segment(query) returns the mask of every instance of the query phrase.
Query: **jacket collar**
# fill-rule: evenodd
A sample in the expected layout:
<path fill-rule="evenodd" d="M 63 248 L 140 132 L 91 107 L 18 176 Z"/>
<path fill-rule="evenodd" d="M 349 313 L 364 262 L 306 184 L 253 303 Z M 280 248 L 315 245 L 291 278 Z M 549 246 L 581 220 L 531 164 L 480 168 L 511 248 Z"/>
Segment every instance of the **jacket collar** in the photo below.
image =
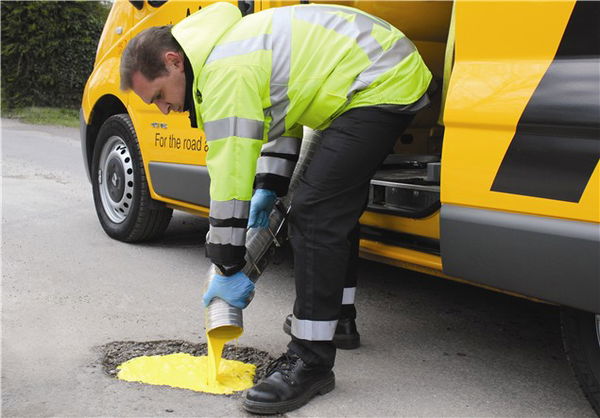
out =
<path fill-rule="evenodd" d="M 236 23 L 242 18 L 241 13 L 238 8 L 229 3 L 215 3 L 200 10 L 184 19 L 172 28 L 172 33 L 190 61 L 195 78 L 197 79 L 203 67 L 206 60 L 214 47 L 222 36 Z"/>
<path fill-rule="evenodd" d="M 201 127 L 202 123 L 201 115 L 199 115 L 198 109 L 201 102 L 201 94 L 198 88 L 198 81 L 205 62 L 214 47 L 225 33 L 242 18 L 241 13 L 238 8 L 229 3 L 215 3 L 187 17 L 172 28 L 171 32 L 183 50 L 185 57 L 186 94 L 184 108 L 189 111 L 191 126 L 195 128 Z"/>
<path fill-rule="evenodd" d="M 194 99 L 193 98 L 193 94 L 194 89 L 193 85 L 194 75 L 192 69 L 191 64 L 188 58 L 184 55 L 184 60 L 185 82 L 185 93 L 184 106 L 183 110 L 189 112 L 190 123 L 192 128 L 198 128 Z"/>

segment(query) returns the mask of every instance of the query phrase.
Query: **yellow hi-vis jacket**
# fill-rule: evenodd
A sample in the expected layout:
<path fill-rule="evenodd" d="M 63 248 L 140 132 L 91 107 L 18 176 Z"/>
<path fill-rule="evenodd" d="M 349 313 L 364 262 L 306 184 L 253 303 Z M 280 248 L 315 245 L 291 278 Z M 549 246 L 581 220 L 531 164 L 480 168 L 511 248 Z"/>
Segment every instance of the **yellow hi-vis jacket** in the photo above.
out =
<path fill-rule="evenodd" d="M 191 64 L 194 76 L 192 92 L 198 126 L 204 130 L 209 146 L 207 165 L 211 181 L 210 230 L 206 242 L 207 254 L 217 265 L 237 265 L 243 262 L 248 214 L 254 186 L 274 190 L 279 195 L 285 195 L 297 159 L 304 125 L 317 130 L 326 128 L 336 116 L 352 108 L 386 104 L 415 111 L 423 105 L 425 94 L 432 77 L 412 42 L 397 29 L 385 21 L 354 8 L 334 5 L 301 5 L 270 9 L 242 17 L 238 8 L 228 3 L 216 3 L 189 16 L 173 27 L 172 32 Z"/>

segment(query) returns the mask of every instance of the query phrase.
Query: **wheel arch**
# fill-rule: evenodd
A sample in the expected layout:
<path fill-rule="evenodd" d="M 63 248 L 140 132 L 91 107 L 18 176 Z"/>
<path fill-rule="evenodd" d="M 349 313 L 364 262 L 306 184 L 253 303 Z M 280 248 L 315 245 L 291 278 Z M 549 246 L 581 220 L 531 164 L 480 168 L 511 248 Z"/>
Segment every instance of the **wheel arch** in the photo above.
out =
<path fill-rule="evenodd" d="M 91 178 L 91 171 L 93 152 L 97 135 L 103 123 L 110 117 L 116 114 L 128 113 L 126 106 L 117 96 L 110 94 L 106 94 L 99 99 L 92 108 L 89 119 L 89 123 L 86 123 L 83 116 L 83 110 L 80 117 L 81 123 L 81 135 L 83 156 L 86 173 L 89 181 Z"/>

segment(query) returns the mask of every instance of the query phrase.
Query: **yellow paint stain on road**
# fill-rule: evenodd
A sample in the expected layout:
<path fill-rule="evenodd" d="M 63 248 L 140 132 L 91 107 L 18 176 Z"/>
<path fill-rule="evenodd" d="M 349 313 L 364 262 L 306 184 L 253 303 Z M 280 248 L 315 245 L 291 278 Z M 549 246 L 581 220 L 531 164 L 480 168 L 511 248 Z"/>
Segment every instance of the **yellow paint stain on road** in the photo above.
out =
<path fill-rule="evenodd" d="M 207 336 L 209 343 L 208 356 L 194 356 L 184 353 L 178 353 L 166 355 L 142 356 L 131 359 L 118 366 L 118 372 L 117 377 L 122 380 L 140 382 L 155 385 L 163 385 L 216 394 L 229 394 L 252 387 L 256 366 L 238 361 L 221 358 L 223 348 L 225 343 L 241 335 L 243 329 L 235 327 L 222 327 L 211 331 Z"/>
<path fill-rule="evenodd" d="M 125 362 L 118 367 L 119 371 L 117 377 L 122 380 L 157 385 L 164 385 L 196 391 L 217 394 L 229 394 L 252 387 L 255 370 L 254 365 L 232 360 L 222 360 L 218 381 L 209 377 L 210 361 L 207 356 L 195 356 L 185 353 L 176 353 L 167 355 L 136 357 Z"/>

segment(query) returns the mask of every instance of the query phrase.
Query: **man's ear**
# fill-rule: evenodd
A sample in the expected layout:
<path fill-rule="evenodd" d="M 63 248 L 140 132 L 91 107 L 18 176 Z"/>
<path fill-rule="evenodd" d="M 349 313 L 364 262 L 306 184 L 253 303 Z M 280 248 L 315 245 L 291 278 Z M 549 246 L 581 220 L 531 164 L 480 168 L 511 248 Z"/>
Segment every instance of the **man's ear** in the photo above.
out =
<path fill-rule="evenodd" d="M 175 51 L 166 51 L 163 56 L 167 67 L 171 66 L 179 71 L 184 71 L 184 63 L 183 54 L 179 52 Z"/>

